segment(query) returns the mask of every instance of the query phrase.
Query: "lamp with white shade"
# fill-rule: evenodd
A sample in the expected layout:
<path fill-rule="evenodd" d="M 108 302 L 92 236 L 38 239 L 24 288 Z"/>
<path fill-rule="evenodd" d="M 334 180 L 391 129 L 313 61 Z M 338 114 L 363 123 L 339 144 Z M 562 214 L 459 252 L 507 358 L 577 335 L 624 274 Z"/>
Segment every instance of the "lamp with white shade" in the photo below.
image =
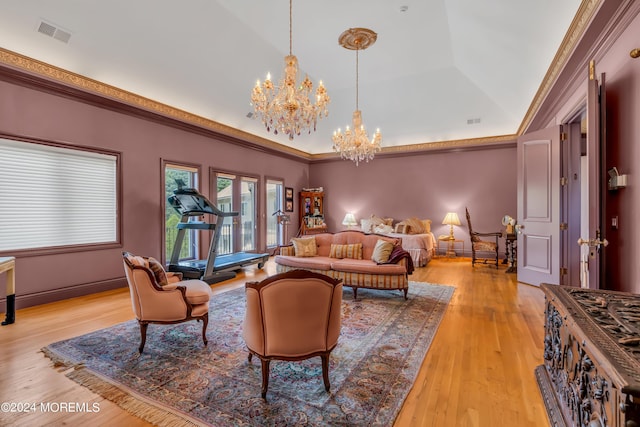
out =
<path fill-rule="evenodd" d="M 450 230 L 449 239 L 451 240 L 455 240 L 453 226 L 455 225 L 460 227 L 461 223 L 457 214 L 458 213 L 452 212 L 448 212 L 442 222 L 443 225 L 448 225 L 450 226 Z"/>
<path fill-rule="evenodd" d="M 357 225 L 357 222 L 355 218 L 354 214 L 349 212 L 348 214 L 347 212 L 342 222 L 343 225 L 347 226 L 348 230 L 349 229 L 353 226 Z"/>

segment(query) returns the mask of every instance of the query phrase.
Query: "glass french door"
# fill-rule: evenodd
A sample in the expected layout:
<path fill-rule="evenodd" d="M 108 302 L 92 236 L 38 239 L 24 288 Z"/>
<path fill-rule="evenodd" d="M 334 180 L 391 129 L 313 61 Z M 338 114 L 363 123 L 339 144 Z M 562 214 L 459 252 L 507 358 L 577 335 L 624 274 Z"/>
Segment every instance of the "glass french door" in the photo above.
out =
<path fill-rule="evenodd" d="M 183 186 L 198 189 L 198 169 L 190 166 L 166 163 L 164 169 L 164 181 L 165 221 L 165 247 L 164 254 L 166 262 L 168 263 L 173 252 L 175 242 L 178 230 L 177 226 L 181 219 L 180 215 L 166 202 L 168 198 L 178 186 L 178 182 L 181 182 Z M 185 235 L 179 258 L 180 261 L 197 259 L 199 254 L 199 236 L 196 230 L 189 230 Z"/>
<path fill-rule="evenodd" d="M 266 231 L 266 244 L 267 248 L 275 248 L 276 246 L 283 245 L 283 225 L 278 223 L 278 215 L 283 214 L 284 209 L 283 204 L 283 197 L 284 185 L 281 180 L 267 180 L 265 189 L 266 195 Z"/>
<path fill-rule="evenodd" d="M 224 212 L 237 212 L 239 215 L 225 218 L 218 243 L 217 254 L 228 254 L 238 252 L 255 252 L 257 247 L 256 239 L 257 227 L 257 178 L 242 176 L 220 172 L 215 172 L 215 199 L 218 208 Z"/>

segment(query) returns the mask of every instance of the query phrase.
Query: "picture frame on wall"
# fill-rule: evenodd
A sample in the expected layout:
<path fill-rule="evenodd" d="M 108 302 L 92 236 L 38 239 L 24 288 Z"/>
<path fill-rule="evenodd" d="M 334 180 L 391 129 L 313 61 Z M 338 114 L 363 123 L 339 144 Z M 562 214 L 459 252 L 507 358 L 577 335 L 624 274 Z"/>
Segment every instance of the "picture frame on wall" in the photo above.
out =
<path fill-rule="evenodd" d="M 285 187 L 285 211 L 288 212 L 293 212 L 293 188 L 289 187 Z"/>

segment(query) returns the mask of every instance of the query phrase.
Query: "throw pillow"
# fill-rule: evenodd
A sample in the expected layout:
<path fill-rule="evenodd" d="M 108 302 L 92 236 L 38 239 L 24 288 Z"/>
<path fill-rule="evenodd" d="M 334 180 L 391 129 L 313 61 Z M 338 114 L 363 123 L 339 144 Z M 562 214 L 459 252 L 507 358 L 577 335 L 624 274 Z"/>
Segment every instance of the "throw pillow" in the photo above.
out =
<path fill-rule="evenodd" d="M 425 232 L 423 224 L 418 218 L 414 217 L 407 219 L 404 222 L 409 226 L 409 230 L 408 234 L 421 234 Z"/>
<path fill-rule="evenodd" d="M 376 244 L 371 258 L 373 261 L 379 264 L 386 263 L 389 259 L 390 255 L 394 248 L 394 244 L 390 242 L 385 240 L 379 239 Z"/>
<path fill-rule="evenodd" d="M 392 233 L 394 228 L 389 225 L 384 224 L 380 224 L 373 228 L 373 232 L 376 233 L 381 234 L 385 234 Z"/>
<path fill-rule="evenodd" d="M 361 219 L 361 231 L 363 231 L 365 233 L 370 233 L 372 230 L 372 223 L 370 219 Z"/>
<path fill-rule="evenodd" d="M 423 225 L 425 234 L 426 233 L 430 233 L 431 231 L 431 225 L 432 221 L 428 219 L 425 219 L 421 221 Z"/>
<path fill-rule="evenodd" d="M 362 259 L 362 243 L 358 243 L 356 244 L 331 244 L 330 252 L 329 256 L 332 258 L 336 258 L 343 259 L 341 258 L 358 259 Z"/>
<path fill-rule="evenodd" d="M 161 263 L 152 257 L 148 257 L 149 268 L 153 273 L 155 277 L 157 284 L 162 287 L 168 284 L 168 278 L 166 273 Z"/>
<path fill-rule="evenodd" d="M 404 234 L 408 234 L 409 226 L 403 222 L 400 222 L 396 224 L 394 231 L 396 233 Z"/>
<path fill-rule="evenodd" d="M 293 244 L 296 257 L 311 257 L 317 255 L 317 246 L 315 236 L 310 237 L 302 238 L 292 238 L 291 241 Z"/>

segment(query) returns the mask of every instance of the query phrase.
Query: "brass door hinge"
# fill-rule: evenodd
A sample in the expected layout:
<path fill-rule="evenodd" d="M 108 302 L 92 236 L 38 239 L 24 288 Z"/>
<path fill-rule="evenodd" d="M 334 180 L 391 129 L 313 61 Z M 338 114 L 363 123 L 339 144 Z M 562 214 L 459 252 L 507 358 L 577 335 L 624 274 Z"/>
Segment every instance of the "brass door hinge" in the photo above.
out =
<path fill-rule="evenodd" d="M 566 186 L 567 184 L 567 178 L 563 176 L 563 177 L 560 178 L 560 185 L 562 186 Z"/>
<path fill-rule="evenodd" d="M 567 230 L 568 228 L 568 224 L 566 223 L 560 223 L 560 227 L 559 225 L 560 230 Z"/>
<path fill-rule="evenodd" d="M 561 267 L 560 270 L 560 275 L 563 276 L 567 275 L 568 273 L 568 272 L 567 268 L 563 267 Z"/>

